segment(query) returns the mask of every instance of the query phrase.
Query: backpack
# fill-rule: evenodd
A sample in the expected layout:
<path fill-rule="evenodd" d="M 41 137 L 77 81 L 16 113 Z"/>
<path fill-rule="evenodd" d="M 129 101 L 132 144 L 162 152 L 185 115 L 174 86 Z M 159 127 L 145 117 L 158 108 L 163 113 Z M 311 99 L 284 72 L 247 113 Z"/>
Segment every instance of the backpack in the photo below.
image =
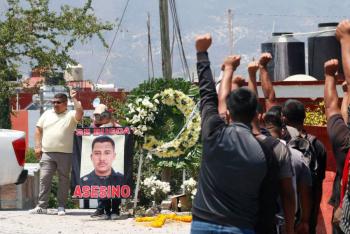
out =
<path fill-rule="evenodd" d="M 280 141 L 275 138 L 268 136 L 264 138 L 258 136 L 256 137 L 264 153 L 267 166 L 267 171 L 265 176 L 262 182 L 261 187 L 259 193 L 259 207 L 257 224 L 255 230 L 257 234 L 272 234 L 276 233 L 276 220 L 275 216 L 277 212 L 278 207 L 277 203 L 278 191 L 278 184 L 279 180 L 278 176 L 279 170 L 279 165 L 273 149 Z"/>
<path fill-rule="evenodd" d="M 299 151 L 303 154 L 303 158 L 311 173 L 313 183 L 317 178 L 319 173 L 318 171 L 319 165 L 317 160 L 318 156 L 317 150 L 315 146 L 316 138 L 316 137 L 312 135 L 306 134 L 306 136 L 305 137 L 301 136 L 292 137 L 288 143 L 288 146 Z"/>

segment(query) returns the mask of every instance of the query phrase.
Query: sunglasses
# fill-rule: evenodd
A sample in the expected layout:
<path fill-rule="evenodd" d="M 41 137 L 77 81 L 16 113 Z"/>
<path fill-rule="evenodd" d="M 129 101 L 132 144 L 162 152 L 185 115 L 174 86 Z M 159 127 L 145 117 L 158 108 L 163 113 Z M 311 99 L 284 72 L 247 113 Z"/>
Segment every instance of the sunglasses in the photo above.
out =
<path fill-rule="evenodd" d="M 99 120 L 105 118 L 110 118 L 111 116 L 112 115 L 108 112 L 104 112 L 100 114 L 94 114 L 94 118 L 97 120 Z"/>

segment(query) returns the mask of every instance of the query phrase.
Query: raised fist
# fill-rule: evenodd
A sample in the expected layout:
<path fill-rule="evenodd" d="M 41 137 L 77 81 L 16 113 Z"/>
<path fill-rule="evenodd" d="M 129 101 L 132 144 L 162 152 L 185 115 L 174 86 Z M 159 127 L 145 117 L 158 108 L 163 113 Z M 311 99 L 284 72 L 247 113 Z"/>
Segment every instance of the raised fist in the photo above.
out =
<path fill-rule="evenodd" d="M 338 25 L 336 29 L 336 37 L 340 42 L 343 39 L 350 38 L 350 21 L 348 20 L 342 20 Z"/>
<path fill-rule="evenodd" d="M 70 92 L 70 96 L 72 99 L 76 99 L 77 93 L 75 90 L 71 89 Z"/>
<path fill-rule="evenodd" d="M 249 75 L 255 75 L 257 71 L 259 68 L 259 63 L 257 61 L 253 61 L 249 63 L 248 66 L 248 71 Z"/>
<path fill-rule="evenodd" d="M 345 80 L 342 84 L 342 89 L 344 93 L 348 92 L 347 82 Z"/>
<path fill-rule="evenodd" d="M 336 59 L 332 59 L 327 61 L 326 61 L 324 65 L 324 71 L 325 75 L 327 75 L 335 77 L 336 74 L 338 70 L 338 60 Z"/>
<path fill-rule="evenodd" d="M 233 67 L 232 68 L 233 70 L 237 70 L 235 69 L 240 65 L 240 61 L 241 57 L 238 55 L 231 55 L 233 56 L 229 56 L 225 58 L 224 63 L 225 68 Z"/>
<path fill-rule="evenodd" d="M 195 42 L 195 44 L 197 52 L 206 52 L 210 46 L 212 42 L 212 39 L 210 34 L 208 33 L 206 34 L 197 36 Z"/>
<path fill-rule="evenodd" d="M 260 66 L 265 68 L 270 60 L 272 59 L 272 57 L 270 53 L 262 53 L 259 59 L 259 64 Z"/>
<path fill-rule="evenodd" d="M 240 87 L 244 86 L 245 80 L 241 75 L 236 75 L 232 80 L 232 84 L 236 84 L 239 88 Z"/>

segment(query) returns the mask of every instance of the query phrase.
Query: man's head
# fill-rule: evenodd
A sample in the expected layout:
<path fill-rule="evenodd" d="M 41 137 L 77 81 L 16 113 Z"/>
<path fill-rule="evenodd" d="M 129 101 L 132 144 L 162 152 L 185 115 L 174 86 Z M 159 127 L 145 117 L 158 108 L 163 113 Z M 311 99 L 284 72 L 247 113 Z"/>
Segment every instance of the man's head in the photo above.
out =
<path fill-rule="evenodd" d="M 99 104 L 95 109 L 93 113 L 94 115 L 94 123 L 97 127 L 98 126 L 109 123 L 111 121 L 112 115 L 110 111 L 109 113 L 107 106 L 103 104 Z"/>
<path fill-rule="evenodd" d="M 284 104 L 282 108 L 282 111 L 283 119 L 287 125 L 296 126 L 302 126 L 304 122 L 305 116 L 305 109 L 304 104 L 297 100 L 293 99 L 288 99 Z"/>
<path fill-rule="evenodd" d="M 257 106 L 257 99 L 255 94 L 248 89 L 246 88 L 240 88 L 231 92 L 229 96 L 227 97 L 226 101 L 228 110 L 231 117 L 234 122 L 241 122 L 246 124 L 250 124 L 256 114 Z"/>
<path fill-rule="evenodd" d="M 96 138 L 95 138 L 92 143 L 92 147 L 91 160 L 92 160 L 96 175 L 101 176 L 107 176 L 111 174 L 112 170 L 112 164 L 116 156 L 115 149 L 115 145 L 114 140 L 107 136 L 101 136 Z"/>
<path fill-rule="evenodd" d="M 269 131 L 271 135 L 279 138 L 282 132 L 283 123 L 282 120 L 282 107 L 280 106 L 273 106 L 265 113 L 264 118 L 265 125 L 266 127 Z"/>
<path fill-rule="evenodd" d="M 68 99 L 66 94 L 62 93 L 59 93 L 55 94 L 53 99 L 52 102 L 54 109 L 55 112 L 59 114 L 67 110 L 67 101 Z"/>

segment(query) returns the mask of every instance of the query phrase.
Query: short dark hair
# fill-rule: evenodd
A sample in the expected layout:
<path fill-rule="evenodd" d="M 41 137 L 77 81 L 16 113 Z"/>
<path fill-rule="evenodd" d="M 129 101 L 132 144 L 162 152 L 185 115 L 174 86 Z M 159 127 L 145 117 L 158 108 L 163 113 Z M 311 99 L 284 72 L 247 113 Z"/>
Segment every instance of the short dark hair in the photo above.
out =
<path fill-rule="evenodd" d="M 257 108 L 257 98 L 255 94 L 253 92 L 246 88 L 240 88 L 232 91 L 227 98 L 226 101 L 229 112 L 234 121 L 236 121 L 246 123 L 250 123 L 253 119 L 256 114 Z"/>
<path fill-rule="evenodd" d="M 283 125 L 282 120 L 282 107 L 280 106 L 273 106 L 265 113 L 264 120 L 266 125 L 271 125 L 273 126 L 281 129 Z"/>
<path fill-rule="evenodd" d="M 62 93 L 58 93 L 54 95 L 54 98 L 59 99 L 60 99 L 65 102 L 66 102 L 68 98 L 66 94 Z"/>
<path fill-rule="evenodd" d="M 303 124 L 305 117 L 306 117 L 304 104 L 301 102 L 297 100 L 293 99 L 290 99 L 286 101 L 283 106 L 282 111 L 283 116 L 286 118 L 287 122 L 293 123 L 296 124 Z"/>
<path fill-rule="evenodd" d="M 104 135 L 105 136 L 100 136 L 94 139 L 92 143 L 92 151 L 96 142 L 97 143 L 110 142 L 112 145 L 113 149 L 115 149 L 115 144 L 113 139 L 109 137 Z"/>

